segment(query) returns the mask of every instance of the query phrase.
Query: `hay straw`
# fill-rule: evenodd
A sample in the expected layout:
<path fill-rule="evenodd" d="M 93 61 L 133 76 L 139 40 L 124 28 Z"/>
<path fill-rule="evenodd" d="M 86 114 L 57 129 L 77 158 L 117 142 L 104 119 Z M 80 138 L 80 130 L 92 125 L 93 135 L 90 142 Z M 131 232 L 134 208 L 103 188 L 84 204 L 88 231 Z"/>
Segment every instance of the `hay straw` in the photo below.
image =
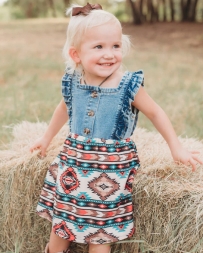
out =
<path fill-rule="evenodd" d="M 196 172 L 191 172 L 191 168 L 182 165 L 178 166 L 173 161 L 168 148 L 165 142 L 159 134 L 148 132 L 143 129 L 137 128 L 133 136 L 133 139 L 137 145 L 142 166 L 135 177 L 133 196 L 134 201 L 137 232 L 135 236 L 130 240 L 114 244 L 112 252 L 117 253 L 137 253 L 139 248 L 139 252 L 145 252 L 168 253 L 182 252 L 199 253 L 203 252 L 203 177 L 202 166 L 199 165 Z M 15 251 L 16 244 L 20 253 L 30 253 L 43 252 L 44 247 L 49 238 L 51 225 L 48 221 L 41 218 L 36 215 L 35 210 L 45 175 L 47 168 L 58 153 L 68 132 L 68 128 L 64 127 L 60 132 L 53 140 L 48 150 L 47 155 L 43 160 L 38 159 L 37 151 L 32 154 L 29 152 L 29 148 L 36 138 L 42 135 L 47 126 L 45 123 L 35 123 L 23 122 L 13 127 L 13 139 L 6 150 L 0 151 L 0 252 Z M 201 152 L 200 157 L 203 157 L 203 143 L 194 139 L 181 139 L 182 144 L 190 149 L 195 149 Z M 87 247 L 81 244 L 72 244 L 73 252 L 82 253 L 88 252 Z"/>

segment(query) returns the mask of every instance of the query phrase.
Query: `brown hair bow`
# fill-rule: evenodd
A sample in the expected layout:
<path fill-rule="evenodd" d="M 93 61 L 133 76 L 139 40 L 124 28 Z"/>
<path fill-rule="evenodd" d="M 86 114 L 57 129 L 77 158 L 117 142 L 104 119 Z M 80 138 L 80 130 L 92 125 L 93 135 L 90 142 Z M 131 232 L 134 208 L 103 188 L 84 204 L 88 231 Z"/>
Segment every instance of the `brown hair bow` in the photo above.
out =
<path fill-rule="evenodd" d="M 85 15 L 85 16 L 89 14 L 91 10 L 98 9 L 102 9 L 102 6 L 99 4 L 91 4 L 87 3 L 84 7 L 74 7 L 72 10 L 72 16 L 81 15 L 79 14 Z"/>

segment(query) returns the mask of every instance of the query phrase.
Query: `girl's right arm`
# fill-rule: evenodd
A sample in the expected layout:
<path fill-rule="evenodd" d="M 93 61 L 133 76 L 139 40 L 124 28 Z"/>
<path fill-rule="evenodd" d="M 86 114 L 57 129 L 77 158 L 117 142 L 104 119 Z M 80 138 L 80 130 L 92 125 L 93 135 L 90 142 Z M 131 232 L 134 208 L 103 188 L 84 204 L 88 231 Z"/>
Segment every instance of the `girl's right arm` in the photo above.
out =
<path fill-rule="evenodd" d="M 193 169 L 193 172 L 196 168 L 196 164 L 197 162 L 201 164 L 203 164 L 203 160 L 201 160 L 198 156 L 199 152 L 195 151 L 189 151 L 182 146 L 167 115 L 166 114 L 159 105 L 154 102 L 153 100 L 146 92 L 141 86 L 138 92 L 135 97 L 134 102 L 132 103 L 134 106 L 148 117 L 166 141 L 171 151 L 172 156 L 175 162 L 180 163 L 187 165 L 191 165 Z"/>
<path fill-rule="evenodd" d="M 62 99 L 56 108 L 54 112 L 48 127 L 43 136 L 36 140 L 36 142 L 31 146 L 30 151 L 32 152 L 37 149 L 40 149 L 41 151 L 41 155 L 42 157 L 45 156 L 46 152 L 46 150 L 54 136 L 55 136 L 66 122 L 67 122 L 68 118 L 67 108 L 65 103 L 63 99 Z"/>

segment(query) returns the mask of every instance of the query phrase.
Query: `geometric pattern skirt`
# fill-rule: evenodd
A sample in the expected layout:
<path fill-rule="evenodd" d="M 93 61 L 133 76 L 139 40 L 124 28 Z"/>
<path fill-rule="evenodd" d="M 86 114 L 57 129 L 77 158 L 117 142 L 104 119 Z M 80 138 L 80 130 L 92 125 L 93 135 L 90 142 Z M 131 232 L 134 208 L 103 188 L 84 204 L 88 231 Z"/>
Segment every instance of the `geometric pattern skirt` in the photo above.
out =
<path fill-rule="evenodd" d="M 132 192 L 132 185 L 136 171 L 140 167 L 135 144 L 130 138 L 122 140 L 106 140 L 98 138 L 91 139 L 72 133 L 70 133 L 64 143 L 63 149 L 50 166 L 47 172 L 37 208 L 37 213 L 52 222 L 52 228 L 55 234 L 67 240 L 87 244 L 100 244 L 111 243 L 131 237 L 135 232 L 133 217 Z"/>

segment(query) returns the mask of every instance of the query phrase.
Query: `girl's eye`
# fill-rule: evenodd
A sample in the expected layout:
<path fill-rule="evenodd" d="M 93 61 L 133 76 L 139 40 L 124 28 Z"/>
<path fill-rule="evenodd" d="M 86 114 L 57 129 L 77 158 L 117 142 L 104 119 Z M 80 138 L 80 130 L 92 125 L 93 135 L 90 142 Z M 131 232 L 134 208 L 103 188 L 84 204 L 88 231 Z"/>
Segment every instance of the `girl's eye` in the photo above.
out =
<path fill-rule="evenodd" d="M 100 45 L 98 45 L 94 48 L 101 49 L 103 47 Z"/>
<path fill-rule="evenodd" d="M 120 45 L 116 44 L 115 43 L 114 48 L 120 48 Z"/>

